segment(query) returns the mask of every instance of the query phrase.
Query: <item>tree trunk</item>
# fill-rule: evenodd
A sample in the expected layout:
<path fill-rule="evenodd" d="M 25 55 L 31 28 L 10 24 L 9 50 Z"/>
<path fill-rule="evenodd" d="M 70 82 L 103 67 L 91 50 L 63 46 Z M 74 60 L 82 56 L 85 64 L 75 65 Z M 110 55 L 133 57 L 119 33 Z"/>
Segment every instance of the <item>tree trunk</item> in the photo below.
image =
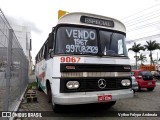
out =
<path fill-rule="evenodd" d="M 135 58 L 136 56 L 135 60 L 136 58 L 136 71 L 137 69 L 137 53 L 135 53 Z"/>
<path fill-rule="evenodd" d="M 151 66 L 153 61 L 152 60 L 152 52 L 150 50 L 150 62 Z"/>

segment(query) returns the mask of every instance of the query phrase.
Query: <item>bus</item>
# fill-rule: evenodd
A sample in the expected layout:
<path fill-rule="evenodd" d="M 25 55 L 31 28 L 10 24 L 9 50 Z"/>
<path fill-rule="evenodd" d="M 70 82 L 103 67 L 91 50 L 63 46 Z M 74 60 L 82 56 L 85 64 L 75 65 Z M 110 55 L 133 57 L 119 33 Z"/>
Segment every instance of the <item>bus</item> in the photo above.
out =
<path fill-rule="evenodd" d="M 48 102 L 52 102 L 53 111 L 58 111 L 60 105 L 75 105 L 80 104 L 101 103 L 108 104 L 111 106 L 115 104 L 117 100 L 129 98 L 133 97 L 133 94 L 131 78 L 131 67 L 129 61 L 128 53 L 125 42 L 126 29 L 123 23 L 113 18 L 93 14 L 76 12 L 77 13 L 70 13 L 65 15 L 59 19 L 57 24 L 52 30 L 47 39 L 41 48 L 36 57 L 35 71 L 37 84 L 39 90 L 43 90 L 48 96 Z"/>

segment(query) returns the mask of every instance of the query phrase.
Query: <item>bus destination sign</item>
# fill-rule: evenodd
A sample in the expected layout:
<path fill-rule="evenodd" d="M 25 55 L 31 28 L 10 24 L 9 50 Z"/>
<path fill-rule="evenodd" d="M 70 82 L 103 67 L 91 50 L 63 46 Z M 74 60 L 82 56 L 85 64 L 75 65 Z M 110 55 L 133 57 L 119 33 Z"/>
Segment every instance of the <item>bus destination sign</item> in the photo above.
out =
<path fill-rule="evenodd" d="M 114 22 L 110 20 L 106 20 L 92 17 L 85 16 L 81 16 L 80 20 L 82 23 L 86 23 L 90 24 L 103 26 L 110 27 L 114 27 Z"/>

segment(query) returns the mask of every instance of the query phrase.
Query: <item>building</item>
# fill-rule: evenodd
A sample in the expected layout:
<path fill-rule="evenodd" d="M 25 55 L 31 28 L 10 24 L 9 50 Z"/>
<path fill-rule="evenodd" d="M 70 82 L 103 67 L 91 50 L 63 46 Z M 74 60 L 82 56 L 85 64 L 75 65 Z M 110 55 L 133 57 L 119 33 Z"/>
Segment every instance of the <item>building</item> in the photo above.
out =
<path fill-rule="evenodd" d="M 27 58 L 29 62 L 29 74 L 31 75 L 32 73 L 33 63 L 31 54 L 32 46 L 31 31 L 29 27 L 25 26 L 15 25 L 11 24 L 11 25 L 18 40 L 23 50 L 23 51 Z"/>

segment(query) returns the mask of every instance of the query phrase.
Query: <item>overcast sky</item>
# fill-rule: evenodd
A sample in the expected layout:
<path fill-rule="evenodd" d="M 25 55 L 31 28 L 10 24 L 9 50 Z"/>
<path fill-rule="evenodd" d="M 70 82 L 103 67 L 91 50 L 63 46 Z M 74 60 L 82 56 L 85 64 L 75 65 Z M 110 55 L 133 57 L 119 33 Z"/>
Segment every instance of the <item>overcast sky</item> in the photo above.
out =
<path fill-rule="evenodd" d="M 44 42 L 48 36 L 49 32 L 51 32 L 52 27 L 55 26 L 58 21 L 58 10 L 64 10 L 70 12 L 85 12 L 92 13 L 115 18 L 120 20 L 130 27 L 127 28 L 128 32 L 129 30 L 127 37 L 128 40 L 132 40 L 138 38 L 147 36 L 143 34 L 144 31 L 148 34 L 149 33 L 151 33 L 150 30 L 155 31 L 156 28 L 157 33 L 160 28 L 160 26 L 155 28 L 155 26 L 151 28 L 145 28 L 145 30 L 138 31 L 134 30 L 136 26 L 136 22 L 134 26 L 134 20 L 133 23 L 129 24 L 128 22 L 136 18 L 137 17 L 142 16 L 150 12 L 158 10 L 159 6 L 155 7 L 151 10 L 145 11 L 138 14 L 134 14 L 140 11 L 141 11 L 156 5 L 160 4 L 160 0 L 0 0 L 0 7 L 7 18 L 7 19 L 11 18 L 15 20 L 17 24 L 21 25 L 30 26 L 31 28 L 32 48 L 32 52 L 33 60 L 34 58 Z M 130 52 L 131 63 L 135 62 L 134 61 L 133 56 L 134 52 Z M 132 44 L 128 44 L 127 46 L 128 48 L 132 46 Z M 141 25 L 143 23 L 145 22 L 141 22 Z M 143 18 L 146 19 L 148 18 Z"/>

